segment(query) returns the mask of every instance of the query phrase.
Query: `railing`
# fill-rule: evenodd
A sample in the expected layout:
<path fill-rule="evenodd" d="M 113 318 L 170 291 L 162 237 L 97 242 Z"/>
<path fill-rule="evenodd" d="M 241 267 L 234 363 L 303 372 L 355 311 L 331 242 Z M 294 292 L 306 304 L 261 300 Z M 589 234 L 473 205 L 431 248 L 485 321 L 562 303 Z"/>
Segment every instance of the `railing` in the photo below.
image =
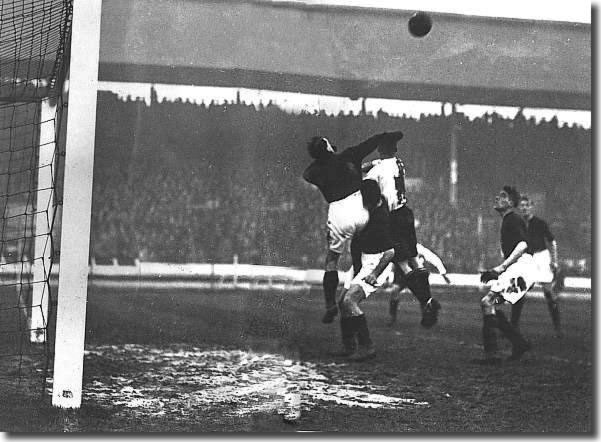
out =
<path fill-rule="evenodd" d="M 265 287 L 275 289 L 303 289 L 322 284 L 323 270 L 313 269 L 300 269 L 285 267 L 255 265 L 234 263 L 229 264 L 193 263 L 180 264 L 174 263 L 140 262 L 136 259 L 132 265 L 122 265 L 114 258 L 111 264 L 98 265 L 93 258 L 89 270 L 89 280 L 91 285 L 103 286 L 112 285 L 128 287 L 176 288 L 180 287 L 247 288 Z M 28 262 L 0 265 L 0 279 L 26 279 L 31 277 L 31 266 Z M 481 286 L 478 274 L 447 274 L 453 286 L 476 288 Z M 591 279 L 580 277 L 565 277 L 565 292 L 591 292 Z M 443 286 L 447 284 L 439 274 L 431 273 L 430 282 L 432 286 Z M 51 276 L 55 279 L 60 267 L 55 263 Z M 345 272 L 340 271 L 339 276 L 340 282 L 345 280 Z"/>

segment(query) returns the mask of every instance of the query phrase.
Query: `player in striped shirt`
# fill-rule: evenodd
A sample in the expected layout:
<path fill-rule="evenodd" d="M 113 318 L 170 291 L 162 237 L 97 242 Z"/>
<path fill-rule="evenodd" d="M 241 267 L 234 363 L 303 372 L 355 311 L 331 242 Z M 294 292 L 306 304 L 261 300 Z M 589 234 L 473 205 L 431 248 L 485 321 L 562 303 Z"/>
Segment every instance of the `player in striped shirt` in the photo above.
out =
<path fill-rule="evenodd" d="M 420 303 L 422 314 L 421 325 L 427 328 L 431 327 L 437 322 L 440 305 L 438 301 L 431 296 L 428 271 L 418 259 L 417 241 L 413 211 L 407 205 L 405 182 L 405 167 L 402 161 L 396 157 L 398 140 L 394 140 L 378 145 L 378 151 L 381 159 L 364 164 L 362 168 L 366 172 L 365 179 L 372 179 L 378 182 L 382 195 L 388 203 L 391 216 L 391 235 L 394 243 L 395 255 L 394 259 L 396 278 L 399 283 L 402 279 Z"/>
<path fill-rule="evenodd" d="M 322 319 L 323 323 L 331 323 L 338 312 L 336 301 L 336 291 L 339 283 L 338 272 L 338 263 L 341 255 L 354 235 L 362 229 L 367 224 L 369 216 L 367 211 L 363 206 L 360 188 L 362 180 L 361 163 L 365 157 L 376 149 L 379 144 L 395 142 L 403 137 L 402 131 L 377 134 L 361 143 L 337 154 L 337 149 L 326 137 L 313 137 L 307 145 L 308 151 L 313 160 L 304 172 L 303 177 L 306 181 L 316 186 L 329 204 L 327 222 L 327 235 L 328 249 L 325 261 L 325 270 L 323 280 L 323 284 L 326 312 Z"/>
<path fill-rule="evenodd" d="M 538 273 L 539 277 L 537 281 L 542 287 L 548 306 L 555 332 L 555 337 L 562 337 L 560 322 L 560 312 L 558 302 L 559 289 L 558 276 L 558 254 L 557 243 L 546 222 L 533 214 L 533 204 L 527 196 L 523 195 L 520 199 L 519 210 L 527 225 L 528 245 L 528 253 L 532 254 L 535 262 L 538 268 Z M 512 306 L 511 318 L 511 322 L 514 326 L 518 326 L 521 313 L 526 297 L 525 297 Z"/>

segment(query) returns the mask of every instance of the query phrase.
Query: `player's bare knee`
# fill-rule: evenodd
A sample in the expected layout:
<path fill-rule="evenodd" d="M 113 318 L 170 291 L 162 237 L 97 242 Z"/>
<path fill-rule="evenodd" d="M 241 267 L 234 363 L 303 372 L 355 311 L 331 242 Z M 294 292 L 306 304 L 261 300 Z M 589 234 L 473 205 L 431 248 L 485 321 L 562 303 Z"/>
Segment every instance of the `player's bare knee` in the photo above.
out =
<path fill-rule="evenodd" d="M 408 260 L 405 260 L 395 263 L 402 273 L 406 275 L 412 271 L 412 268 L 409 263 Z"/>
<path fill-rule="evenodd" d="M 339 302 L 339 306 L 342 316 L 346 317 L 351 316 L 352 310 L 353 312 L 353 307 L 355 303 L 350 295 L 352 289 L 350 289 L 346 291 L 342 297 Z"/>
<path fill-rule="evenodd" d="M 493 292 L 489 292 L 483 297 L 481 299 L 480 303 L 483 314 L 493 314 L 494 312 L 494 296 L 495 296 Z"/>
<path fill-rule="evenodd" d="M 341 300 L 340 307 L 342 312 L 344 316 L 355 316 L 361 314 L 361 312 L 358 306 L 359 302 L 365 297 L 363 291 L 360 286 L 353 285 L 345 294 L 344 298 Z"/>

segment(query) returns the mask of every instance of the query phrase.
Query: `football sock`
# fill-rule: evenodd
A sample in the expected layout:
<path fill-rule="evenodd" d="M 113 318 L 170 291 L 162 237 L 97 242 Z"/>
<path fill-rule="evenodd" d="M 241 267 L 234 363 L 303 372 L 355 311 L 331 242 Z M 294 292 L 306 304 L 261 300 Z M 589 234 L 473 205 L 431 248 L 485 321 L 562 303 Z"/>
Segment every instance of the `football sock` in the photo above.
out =
<path fill-rule="evenodd" d="M 431 294 L 429 280 L 429 272 L 423 268 L 415 269 L 406 275 L 406 281 L 407 285 L 414 295 L 418 300 L 423 307 L 431 297 Z"/>
<path fill-rule="evenodd" d="M 511 310 L 511 323 L 514 327 L 518 327 L 519 322 L 524 304 L 526 299 L 526 297 L 522 297 L 519 301 L 512 305 Z"/>
<path fill-rule="evenodd" d="M 391 318 L 395 318 L 395 320 L 397 316 L 397 312 L 399 304 L 399 300 L 393 299 L 392 298 L 389 302 L 389 314 Z"/>
<path fill-rule="evenodd" d="M 560 331 L 560 315 L 559 306 L 557 302 L 553 301 L 551 293 L 545 292 L 545 295 L 547 302 L 553 325 L 556 331 Z"/>
<path fill-rule="evenodd" d="M 336 292 L 339 282 L 338 271 L 325 271 L 323 279 L 323 285 L 324 293 L 326 308 L 329 309 L 336 306 Z"/>
<path fill-rule="evenodd" d="M 369 331 L 365 315 L 363 314 L 358 316 L 353 317 L 356 325 L 357 335 L 359 345 L 363 347 L 368 347 L 373 345 L 371 340 Z"/>
<path fill-rule="evenodd" d="M 343 346 L 345 351 L 351 353 L 355 350 L 356 346 L 356 341 L 355 337 L 356 333 L 355 326 L 355 322 L 353 317 L 341 317 L 340 321 L 341 335 Z"/>
<path fill-rule="evenodd" d="M 523 346 L 527 345 L 525 340 L 521 334 L 507 319 L 503 311 L 497 310 L 496 312 L 497 326 L 506 338 L 511 342 L 514 347 L 518 346 Z"/>
<path fill-rule="evenodd" d="M 497 343 L 496 330 L 497 322 L 494 314 L 490 314 L 488 315 L 484 315 L 483 320 L 483 327 L 482 331 L 483 335 L 483 343 L 485 354 L 489 356 L 493 356 L 498 350 Z"/>

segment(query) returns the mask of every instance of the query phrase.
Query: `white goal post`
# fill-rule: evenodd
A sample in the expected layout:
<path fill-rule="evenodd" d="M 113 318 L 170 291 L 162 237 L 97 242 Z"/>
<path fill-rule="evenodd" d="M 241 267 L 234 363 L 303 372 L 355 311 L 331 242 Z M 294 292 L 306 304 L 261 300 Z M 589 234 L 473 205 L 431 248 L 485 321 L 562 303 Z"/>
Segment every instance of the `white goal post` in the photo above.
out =
<path fill-rule="evenodd" d="M 57 306 L 53 388 L 52 395 L 52 405 L 63 408 L 80 408 L 82 399 L 83 365 L 91 214 L 94 151 L 98 74 L 100 28 L 102 0 L 74 0 L 73 7 L 70 58 L 67 120 L 64 168 L 63 207 L 61 233 L 61 252 Z"/>
<path fill-rule="evenodd" d="M 39 147 L 37 175 L 36 206 L 33 225 L 34 233 L 34 249 L 32 267 L 32 291 L 30 325 L 30 342 L 35 343 L 45 343 L 47 339 L 46 327 L 49 316 L 48 309 L 49 299 L 48 286 L 39 282 L 49 277 L 48 272 L 52 258 L 52 250 L 49 242 L 50 230 L 53 224 L 54 211 L 48 209 L 54 206 L 54 195 L 53 182 L 55 171 L 53 165 L 53 160 L 56 147 L 55 133 L 56 129 L 55 124 L 56 105 L 50 100 L 43 100 L 40 104 L 40 120 Z"/>

